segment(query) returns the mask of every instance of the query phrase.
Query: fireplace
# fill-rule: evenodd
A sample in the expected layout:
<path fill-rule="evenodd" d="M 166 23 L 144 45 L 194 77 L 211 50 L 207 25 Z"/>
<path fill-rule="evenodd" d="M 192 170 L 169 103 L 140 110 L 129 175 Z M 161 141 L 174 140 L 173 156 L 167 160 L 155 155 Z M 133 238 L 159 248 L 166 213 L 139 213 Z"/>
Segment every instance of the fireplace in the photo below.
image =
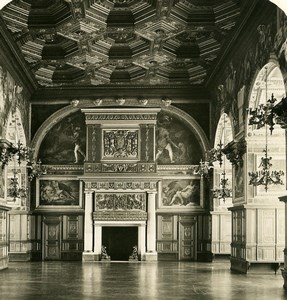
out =
<path fill-rule="evenodd" d="M 102 226 L 102 245 L 106 247 L 107 252 L 113 261 L 117 260 L 118 261 L 128 261 L 131 254 L 133 250 L 133 246 L 138 246 L 138 227 L 134 226 L 127 227 L 123 226 L 118 227 L 110 226 Z"/>

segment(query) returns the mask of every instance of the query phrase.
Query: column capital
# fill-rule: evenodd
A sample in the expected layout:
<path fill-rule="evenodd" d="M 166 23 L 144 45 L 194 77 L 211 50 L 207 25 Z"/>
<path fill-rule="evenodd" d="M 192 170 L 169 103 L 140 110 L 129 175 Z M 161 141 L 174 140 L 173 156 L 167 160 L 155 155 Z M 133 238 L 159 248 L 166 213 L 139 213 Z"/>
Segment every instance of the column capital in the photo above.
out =
<path fill-rule="evenodd" d="M 155 194 L 153 195 L 157 194 L 157 191 L 154 191 L 150 190 L 152 191 L 147 191 L 147 194 Z"/>
<path fill-rule="evenodd" d="M 85 194 L 89 195 L 94 193 L 94 191 L 92 190 L 85 190 L 84 193 Z"/>

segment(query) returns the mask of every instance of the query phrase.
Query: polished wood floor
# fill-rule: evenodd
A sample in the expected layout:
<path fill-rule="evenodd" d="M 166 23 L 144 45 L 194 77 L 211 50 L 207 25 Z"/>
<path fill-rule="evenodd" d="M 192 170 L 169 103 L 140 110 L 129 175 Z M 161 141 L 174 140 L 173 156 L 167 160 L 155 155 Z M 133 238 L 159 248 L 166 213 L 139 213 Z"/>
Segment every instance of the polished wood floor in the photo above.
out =
<path fill-rule="evenodd" d="M 24 262 L 20 263 L 10 262 L 8 269 L 0 272 L 0 300 L 43 300 L 50 299 L 56 300 L 61 299 L 65 300 L 106 299 L 158 299 L 162 300 L 171 299 L 220 299 L 227 300 L 238 299 L 242 300 L 247 299 L 274 300 L 287 299 L 287 294 L 284 293 L 283 284 L 283 279 L 280 273 L 274 274 L 252 274 L 244 275 L 231 273 L 229 261 L 210 263 L 178 262 L 101 262 L 93 263 L 71 262 Z"/>

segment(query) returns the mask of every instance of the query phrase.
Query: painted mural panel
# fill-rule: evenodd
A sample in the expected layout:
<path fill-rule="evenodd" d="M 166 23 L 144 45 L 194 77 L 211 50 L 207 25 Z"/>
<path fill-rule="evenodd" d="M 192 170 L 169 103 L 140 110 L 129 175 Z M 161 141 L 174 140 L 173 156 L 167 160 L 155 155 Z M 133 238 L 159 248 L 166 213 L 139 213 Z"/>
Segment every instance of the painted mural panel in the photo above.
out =
<path fill-rule="evenodd" d="M 161 205 L 164 206 L 174 207 L 175 206 L 184 206 L 186 207 L 200 204 L 200 179 L 164 179 L 162 186 L 162 198 L 161 196 L 162 201 Z"/>
<path fill-rule="evenodd" d="M 244 169 L 242 165 L 240 164 L 235 166 L 235 183 L 234 187 L 235 191 L 235 198 L 239 198 L 243 196 L 244 192 Z"/>
<path fill-rule="evenodd" d="M 38 185 L 38 192 L 37 190 L 38 198 L 38 206 L 76 206 L 80 205 L 80 188 L 78 180 L 58 180 L 52 179 L 50 180 L 39 180 Z"/>
<path fill-rule="evenodd" d="M 188 127 L 173 116 L 167 113 L 161 112 L 158 116 L 156 132 L 156 160 L 158 164 L 175 164 L 184 165 L 197 164 L 202 156 L 201 148 L 195 136 Z"/>
<path fill-rule="evenodd" d="M 86 140 L 84 115 L 79 112 L 77 112 L 65 118 L 59 122 L 48 132 L 41 145 L 39 153 L 39 157 L 44 164 L 73 164 L 82 163 L 85 159 L 85 142 Z"/>

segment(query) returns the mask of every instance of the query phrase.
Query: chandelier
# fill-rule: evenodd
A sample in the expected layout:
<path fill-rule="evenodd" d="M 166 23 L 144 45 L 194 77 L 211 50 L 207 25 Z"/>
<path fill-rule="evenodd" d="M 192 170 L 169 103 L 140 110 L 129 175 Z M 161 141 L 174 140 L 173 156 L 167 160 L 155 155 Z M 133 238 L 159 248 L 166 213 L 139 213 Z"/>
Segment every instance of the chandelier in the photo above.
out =
<path fill-rule="evenodd" d="M 268 155 L 268 125 L 271 135 L 275 124 L 274 120 L 276 116 L 274 108 L 274 104 L 276 101 L 272 93 L 271 99 L 267 99 L 268 98 L 267 87 L 267 67 L 266 67 L 266 104 L 264 105 L 259 105 L 258 109 L 249 110 L 250 116 L 249 125 L 257 125 L 257 129 L 261 128 L 265 125 L 265 149 L 263 149 L 264 156 L 261 157 L 261 161 L 258 167 L 259 169 L 258 171 L 248 172 L 250 178 L 249 185 L 257 186 L 260 185 L 264 185 L 266 193 L 268 189 L 268 185 L 283 185 L 283 182 L 281 178 L 284 174 L 283 170 L 278 171 L 274 170 L 271 170 L 272 165 L 271 161 L 272 157 Z"/>
<path fill-rule="evenodd" d="M 214 160 L 218 161 L 219 163 L 220 168 L 221 168 L 223 163 L 223 173 L 222 171 L 220 181 L 219 188 L 214 189 L 212 190 L 213 194 L 213 197 L 216 198 L 223 199 L 224 203 L 225 202 L 225 198 L 230 198 L 232 195 L 232 191 L 233 190 L 228 187 L 229 185 L 227 177 L 226 179 L 225 163 L 225 159 L 223 149 L 224 144 L 223 144 L 221 140 L 220 141 L 216 148 L 211 150 L 211 152 L 213 155 Z M 225 134 L 225 125 L 226 121 L 225 118 L 226 114 L 224 112 L 223 117 L 223 138 Z"/>
<path fill-rule="evenodd" d="M 227 186 L 229 186 L 228 179 L 226 176 L 225 169 L 221 175 L 223 175 L 222 176 L 220 180 L 220 187 L 217 189 L 212 190 L 213 192 L 213 197 L 216 198 L 223 199 L 224 203 L 225 201 L 225 199 L 228 198 L 232 197 L 232 189 Z"/>
<path fill-rule="evenodd" d="M 207 152 L 207 160 L 211 163 L 218 161 L 221 168 L 223 161 L 223 145 L 222 141 L 220 141 L 216 148 L 213 148 L 208 151 Z"/>
<path fill-rule="evenodd" d="M 199 165 L 194 168 L 193 173 L 193 174 L 203 176 L 207 178 L 209 178 L 209 174 L 211 169 L 214 168 L 212 162 L 207 161 L 203 161 L 201 158 Z"/>
<path fill-rule="evenodd" d="M 259 185 L 263 185 L 266 187 L 265 188 L 266 193 L 268 189 L 268 185 L 272 184 L 279 185 L 283 185 L 283 182 L 281 178 L 284 174 L 283 170 L 277 171 L 271 171 L 272 163 L 271 164 L 272 157 L 268 157 L 268 152 L 267 145 L 266 148 L 262 151 L 266 154 L 261 159 L 261 161 L 259 167 L 261 170 L 254 172 L 250 172 L 248 173 L 250 177 L 249 185 L 257 186 Z"/>
<path fill-rule="evenodd" d="M 41 160 L 35 161 L 34 156 L 34 149 L 26 146 L 22 143 L 18 137 L 17 128 L 17 118 L 15 114 L 13 116 L 13 120 L 15 127 L 13 125 L 14 130 L 15 142 L 13 143 L 5 139 L 0 139 L 0 161 L 2 169 L 11 162 L 14 162 L 14 166 L 12 170 L 13 176 L 10 180 L 9 185 L 7 189 L 7 196 L 13 198 L 14 202 L 16 198 L 27 197 L 27 188 L 22 186 L 19 182 L 19 175 L 21 172 L 21 168 L 19 168 L 22 164 L 27 171 L 29 180 L 32 181 L 34 177 L 38 177 L 43 174 L 46 174 L 46 169 L 42 165 Z M 17 169 L 17 165 L 19 166 Z"/>
<path fill-rule="evenodd" d="M 276 115 L 274 109 L 274 103 L 277 101 L 273 94 L 272 94 L 270 99 L 267 100 L 265 105 L 261 104 L 256 108 L 254 109 L 250 108 L 246 109 L 249 114 L 249 125 L 256 125 L 257 129 L 259 129 L 267 125 L 269 126 L 269 128 L 271 135 L 274 129 Z"/>
<path fill-rule="evenodd" d="M 10 178 L 10 182 L 9 186 L 7 190 L 7 196 L 12 198 L 14 202 L 18 198 L 26 197 L 27 195 L 27 191 L 28 191 L 27 187 L 25 187 L 19 184 L 18 177 L 18 173 L 16 169 L 13 169 L 13 176 L 14 177 Z"/>

